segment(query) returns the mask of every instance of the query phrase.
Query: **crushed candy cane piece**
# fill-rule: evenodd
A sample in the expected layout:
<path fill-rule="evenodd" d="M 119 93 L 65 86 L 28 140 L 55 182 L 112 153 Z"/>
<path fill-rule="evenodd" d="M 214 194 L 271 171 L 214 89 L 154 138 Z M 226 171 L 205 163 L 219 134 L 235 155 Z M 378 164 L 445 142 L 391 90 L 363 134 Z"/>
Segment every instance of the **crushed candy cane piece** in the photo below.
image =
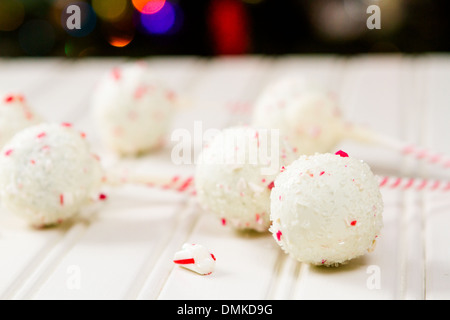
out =
<path fill-rule="evenodd" d="M 178 251 L 175 255 L 173 262 L 185 268 L 195 272 L 202 275 L 209 275 L 214 271 L 215 267 L 216 259 L 214 255 L 207 250 L 204 246 L 197 244 L 187 244 L 187 243 L 182 246 L 182 250 Z"/>

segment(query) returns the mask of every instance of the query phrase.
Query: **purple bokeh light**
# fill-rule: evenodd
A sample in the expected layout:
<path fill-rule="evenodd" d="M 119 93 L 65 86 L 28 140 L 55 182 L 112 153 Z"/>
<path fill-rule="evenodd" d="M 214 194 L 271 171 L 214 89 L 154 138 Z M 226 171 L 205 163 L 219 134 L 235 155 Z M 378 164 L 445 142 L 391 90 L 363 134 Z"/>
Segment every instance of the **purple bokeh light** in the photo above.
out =
<path fill-rule="evenodd" d="M 146 32 L 157 35 L 170 34 L 177 32 L 182 22 L 182 16 L 181 12 L 176 5 L 168 1 L 167 0 L 163 8 L 157 12 L 152 14 L 140 14 L 140 21 L 141 25 Z"/>

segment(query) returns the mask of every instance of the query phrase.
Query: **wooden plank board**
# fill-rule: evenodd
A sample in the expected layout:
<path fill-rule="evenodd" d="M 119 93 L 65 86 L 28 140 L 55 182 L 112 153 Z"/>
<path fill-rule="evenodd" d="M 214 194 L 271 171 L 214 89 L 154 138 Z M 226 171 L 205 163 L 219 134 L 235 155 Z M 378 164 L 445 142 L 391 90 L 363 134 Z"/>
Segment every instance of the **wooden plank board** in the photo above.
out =
<path fill-rule="evenodd" d="M 282 252 L 269 234 L 253 234 L 239 233 L 222 226 L 214 216 L 200 209 L 192 197 L 176 192 L 129 186 L 106 189 L 110 199 L 91 216 L 64 225 L 59 228 L 43 230 L 32 230 L 16 217 L 2 210 L 0 216 L 0 299 L 324 299 L 448 299 L 450 290 L 448 235 L 450 201 L 448 192 L 381 189 L 385 204 L 384 227 L 375 251 L 340 268 L 316 268 L 293 260 Z M 364 125 L 384 134 L 450 155 L 449 105 L 450 59 L 447 55 L 405 56 L 358 56 L 349 58 L 332 56 L 241 57 L 210 59 L 195 57 L 161 57 L 144 59 L 152 68 L 184 101 L 175 118 L 164 150 L 136 159 L 120 159 L 104 149 L 99 140 L 90 113 L 90 97 L 100 77 L 114 66 L 122 64 L 126 59 L 89 59 L 74 61 L 58 59 L 0 60 L 0 90 L 18 90 L 26 94 L 31 105 L 49 121 L 70 121 L 85 132 L 109 169 L 119 164 L 137 172 L 193 175 L 196 163 L 175 165 L 170 151 L 178 141 L 170 139 L 172 131 L 183 130 L 194 137 L 196 125 L 201 124 L 203 132 L 209 129 L 219 129 L 251 121 L 251 107 L 267 84 L 280 77 L 303 76 L 338 93 L 345 120 Z M 365 145 L 351 141 L 344 141 L 337 146 L 369 163 L 376 174 L 450 180 L 448 170 L 382 147 Z M 217 270 L 210 276 L 201 276 L 172 264 L 172 257 L 184 242 L 204 244 L 217 256 Z M 187 142 L 198 152 L 203 144 L 202 138 Z"/>

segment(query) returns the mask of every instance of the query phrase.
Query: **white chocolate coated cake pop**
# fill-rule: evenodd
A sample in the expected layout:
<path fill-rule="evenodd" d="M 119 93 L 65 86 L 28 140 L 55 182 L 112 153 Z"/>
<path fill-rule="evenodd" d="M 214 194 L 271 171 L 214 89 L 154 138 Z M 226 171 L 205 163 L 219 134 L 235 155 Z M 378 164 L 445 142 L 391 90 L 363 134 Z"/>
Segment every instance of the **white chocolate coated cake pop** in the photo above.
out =
<path fill-rule="evenodd" d="M 330 151 L 339 143 L 343 136 L 344 124 L 341 118 L 336 98 L 333 94 L 312 85 L 307 84 L 303 81 L 290 79 L 283 79 L 268 87 L 257 101 L 254 108 L 252 122 L 254 126 L 272 129 L 280 129 L 282 136 L 286 137 L 289 143 L 297 149 L 299 153 L 309 155 L 317 152 L 321 153 Z"/>
<path fill-rule="evenodd" d="M 291 164 L 277 178 L 271 194 L 271 219 L 273 223 L 270 229 L 275 239 L 285 252 L 291 255 L 299 261 L 316 265 L 335 266 L 365 254 L 374 248 L 375 241 L 383 225 L 382 217 L 383 203 L 378 181 L 367 164 L 361 161 L 348 157 L 343 151 L 336 154 L 318 154 L 311 156 L 302 156 Z"/>
<path fill-rule="evenodd" d="M 94 92 L 92 100 L 93 116 L 96 122 L 98 131 L 103 142 L 108 148 L 122 155 L 135 155 L 151 151 L 161 146 L 170 124 L 175 108 L 175 96 L 174 92 L 166 88 L 164 84 L 154 75 L 152 70 L 143 63 L 128 63 L 114 69 L 105 75 Z"/>
<path fill-rule="evenodd" d="M 0 194 L 2 204 L 10 211 L 24 218 L 32 225 L 36 227 L 41 227 L 60 223 L 76 214 L 94 198 L 98 196 L 103 177 L 103 171 L 97 157 L 92 154 L 83 134 L 75 130 L 68 124 L 42 124 L 25 129 L 17 134 L 3 148 L 0 155 Z"/>
<path fill-rule="evenodd" d="M 34 114 L 27 104 L 24 96 L 20 94 L 0 94 L 0 148 L 4 145 L 18 132 L 27 127 L 35 125 L 40 122 L 40 118 Z"/>
<path fill-rule="evenodd" d="M 290 163 L 297 157 L 294 151 L 281 140 L 275 131 L 264 129 L 257 129 L 249 127 L 232 127 L 224 130 L 214 138 L 210 144 L 205 146 L 198 160 L 196 169 L 195 182 L 198 200 L 202 207 L 218 216 L 224 225 L 228 225 L 237 229 L 252 229 L 260 232 L 267 231 L 270 224 L 270 193 L 275 178 L 282 167 Z"/>

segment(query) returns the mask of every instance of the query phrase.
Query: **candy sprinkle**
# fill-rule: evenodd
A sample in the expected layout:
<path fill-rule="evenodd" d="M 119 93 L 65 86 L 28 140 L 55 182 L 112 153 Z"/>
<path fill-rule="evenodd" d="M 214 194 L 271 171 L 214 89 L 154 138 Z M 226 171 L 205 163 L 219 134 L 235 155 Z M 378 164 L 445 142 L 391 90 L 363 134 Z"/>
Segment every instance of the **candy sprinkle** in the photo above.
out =
<path fill-rule="evenodd" d="M 276 235 L 277 236 L 277 240 L 279 241 L 281 240 L 282 233 L 279 229 Z"/>
<path fill-rule="evenodd" d="M 13 101 L 14 100 L 14 96 L 10 95 L 5 98 L 5 102 L 9 103 Z"/>
<path fill-rule="evenodd" d="M 341 157 L 349 157 L 349 155 L 343 151 L 341 150 L 340 150 L 336 152 L 335 155 L 339 155 Z"/>

